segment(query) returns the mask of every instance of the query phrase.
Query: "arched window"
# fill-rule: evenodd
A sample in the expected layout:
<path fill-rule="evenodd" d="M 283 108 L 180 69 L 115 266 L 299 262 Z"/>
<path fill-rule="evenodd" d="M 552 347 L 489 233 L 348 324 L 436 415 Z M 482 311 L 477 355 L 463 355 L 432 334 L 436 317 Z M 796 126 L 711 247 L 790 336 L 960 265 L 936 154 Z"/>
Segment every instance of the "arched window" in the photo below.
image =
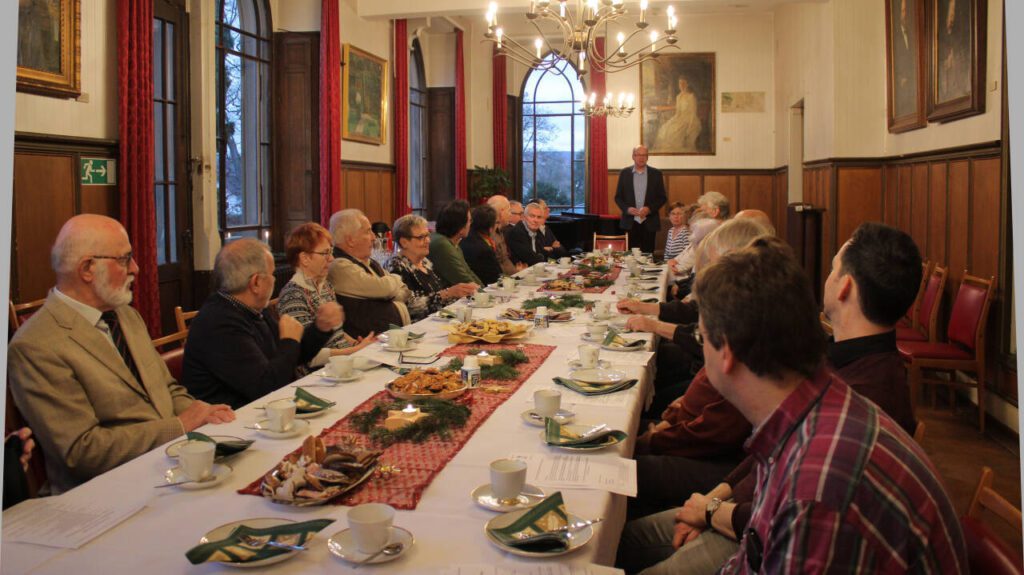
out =
<path fill-rule="evenodd" d="M 269 7 L 266 0 L 217 0 L 216 25 L 217 137 L 218 191 L 221 233 L 225 241 L 242 237 L 269 239 L 271 222 L 270 183 L 271 146 L 269 109 L 271 37 Z"/>
<path fill-rule="evenodd" d="M 412 213 L 422 216 L 426 216 L 426 169 L 428 164 L 429 148 L 426 144 L 427 114 L 427 87 L 425 79 L 422 51 L 418 39 L 414 39 L 412 43 L 409 71 L 410 102 L 409 119 L 409 203 Z"/>
<path fill-rule="evenodd" d="M 526 77 L 522 92 L 522 197 L 527 201 L 544 199 L 553 211 L 586 212 L 586 150 L 586 119 L 579 110 L 578 102 L 584 91 L 575 68 L 564 59 L 558 59 L 550 69 L 533 69 Z M 550 53 L 545 60 L 556 60 L 557 56 Z"/>

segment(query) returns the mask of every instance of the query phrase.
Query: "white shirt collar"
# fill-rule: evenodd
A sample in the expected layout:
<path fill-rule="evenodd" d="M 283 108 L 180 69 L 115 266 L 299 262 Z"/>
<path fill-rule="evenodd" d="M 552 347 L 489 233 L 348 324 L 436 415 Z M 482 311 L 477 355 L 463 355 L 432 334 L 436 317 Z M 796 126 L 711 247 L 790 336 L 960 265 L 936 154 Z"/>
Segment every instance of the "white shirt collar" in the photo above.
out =
<path fill-rule="evenodd" d="M 91 325 L 96 326 L 99 322 L 102 316 L 101 311 L 87 304 L 81 302 L 61 292 L 57 287 L 53 287 L 52 292 L 63 302 L 80 314 Z"/>

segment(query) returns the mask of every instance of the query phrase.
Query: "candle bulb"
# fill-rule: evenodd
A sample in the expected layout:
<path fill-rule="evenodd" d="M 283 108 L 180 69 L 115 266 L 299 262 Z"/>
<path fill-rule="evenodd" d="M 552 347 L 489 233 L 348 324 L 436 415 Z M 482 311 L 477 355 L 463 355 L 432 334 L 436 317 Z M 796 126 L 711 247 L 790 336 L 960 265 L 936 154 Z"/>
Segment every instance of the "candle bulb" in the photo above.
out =
<path fill-rule="evenodd" d="M 489 24 L 496 25 L 497 21 L 496 16 L 497 10 L 497 6 L 496 2 L 490 2 L 488 12 L 490 15 L 490 19 Z"/>
<path fill-rule="evenodd" d="M 540 38 L 536 38 L 534 42 L 535 47 L 536 51 L 536 56 L 538 60 L 541 59 L 541 49 L 543 45 L 543 43 L 541 39 Z"/>
<path fill-rule="evenodd" d="M 619 32 L 617 35 L 617 39 L 619 46 L 618 51 L 620 55 L 625 55 L 625 50 L 624 46 L 625 36 L 623 32 Z"/>
<path fill-rule="evenodd" d="M 674 18 L 674 7 L 670 5 L 667 7 L 666 12 L 667 17 L 668 29 L 673 29 L 672 23 Z"/>
<path fill-rule="evenodd" d="M 560 9 L 559 7 L 560 12 L 560 16 L 561 18 L 565 18 L 565 14 L 566 4 L 565 0 L 560 0 Z"/>
<path fill-rule="evenodd" d="M 656 50 L 656 45 L 657 37 L 658 35 L 656 31 L 651 31 L 650 33 L 651 47 L 651 51 L 653 54 Z"/>
<path fill-rule="evenodd" d="M 263 233 L 263 238 L 265 243 L 269 243 L 269 238 L 270 234 L 269 230 L 264 230 Z"/>
<path fill-rule="evenodd" d="M 502 45 L 503 29 L 499 27 L 495 30 L 495 34 L 497 39 L 497 48 L 500 50 L 502 47 Z"/>
<path fill-rule="evenodd" d="M 625 95 L 624 91 L 619 93 L 618 102 L 618 108 L 622 108 L 625 99 Z"/>
<path fill-rule="evenodd" d="M 640 22 L 645 24 L 646 20 L 646 14 L 648 6 L 648 0 L 641 0 L 640 5 Z"/>
<path fill-rule="evenodd" d="M 529 13 L 531 14 L 535 13 L 535 1 L 533 0 L 531 0 L 529 9 Z"/>

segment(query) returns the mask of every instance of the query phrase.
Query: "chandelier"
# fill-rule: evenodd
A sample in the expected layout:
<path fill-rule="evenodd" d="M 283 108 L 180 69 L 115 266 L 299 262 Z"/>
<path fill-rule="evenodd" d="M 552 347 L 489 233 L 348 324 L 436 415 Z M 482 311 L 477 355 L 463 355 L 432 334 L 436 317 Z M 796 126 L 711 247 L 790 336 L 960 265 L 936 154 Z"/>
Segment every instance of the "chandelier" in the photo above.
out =
<path fill-rule="evenodd" d="M 635 99 L 633 92 L 628 94 L 624 93 L 619 93 L 617 104 L 612 104 L 612 93 L 606 94 L 603 101 L 599 106 L 597 103 L 597 94 L 592 92 L 589 99 L 584 95 L 581 99 L 580 104 L 580 110 L 586 117 L 601 117 L 628 118 L 635 109 L 634 103 Z"/>
<path fill-rule="evenodd" d="M 530 68 L 546 70 L 555 68 L 558 59 L 564 59 L 574 63 L 581 77 L 590 69 L 607 72 L 622 71 L 657 57 L 661 51 L 671 48 L 677 49 L 676 25 L 677 21 L 673 6 L 666 7 L 666 28 L 663 34 L 653 29 L 648 32 L 648 0 L 641 0 L 639 19 L 633 25 L 635 29 L 627 36 L 622 31 L 617 34 L 617 48 L 606 45 L 602 51 L 597 49 L 598 30 L 612 23 L 625 23 L 626 11 L 623 0 L 575 0 L 574 6 L 569 6 L 569 0 L 531 0 L 526 17 L 540 35 L 534 39 L 532 50 L 506 34 L 498 22 L 496 2 L 491 2 L 486 16 L 488 27 L 485 38 L 495 43 L 498 52 Z M 628 51 L 625 46 L 638 36 L 642 39 L 638 47 Z M 542 30 L 540 23 L 553 23 L 548 32 Z M 558 58 L 543 58 L 548 53 L 556 54 Z"/>

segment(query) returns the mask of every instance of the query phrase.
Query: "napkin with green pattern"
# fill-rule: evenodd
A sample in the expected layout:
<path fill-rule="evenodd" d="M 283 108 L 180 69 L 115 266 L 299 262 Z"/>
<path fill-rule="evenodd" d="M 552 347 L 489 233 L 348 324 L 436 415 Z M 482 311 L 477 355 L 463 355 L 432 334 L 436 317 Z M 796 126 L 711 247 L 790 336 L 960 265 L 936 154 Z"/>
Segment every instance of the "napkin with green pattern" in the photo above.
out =
<path fill-rule="evenodd" d="M 602 342 L 602 345 L 608 347 L 614 347 L 627 348 L 642 347 L 646 345 L 646 340 L 641 339 L 633 340 L 628 340 L 620 336 L 620 331 L 614 328 L 610 328 Z"/>
<path fill-rule="evenodd" d="M 556 492 L 551 495 L 524 513 L 510 524 L 504 527 L 488 529 L 489 533 L 504 545 L 534 552 L 560 552 L 569 549 L 569 541 L 565 531 L 568 525 L 568 517 L 561 493 Z M 542 537 L 537 540 L 533 537 L 548 533 L 551 537 Z M 525 543 L 520 540 L 527 537 L 532 538 Z"/>
<path fill-rule="evenodd" d="M 441 308 L 437 313 L 438 317 L 448 319 L 455 319 L 456 315 L 453 311 L 447 308 Z"/>
<path fill-rule="evenodd" d="M 557 384 L 564 386 L 583 395 L 594 396 L 613 393 L 633 387 L 639 381 L 636 379 L 628 379 L 612 385 L 594 384 L 579 381 L 568 378 L 556 377 L 552 380 Z"/>
<path fill-rule="evenodd" d="M 408 331 L 408 340 L 415 340 L 422 339 L 426 335 L 425 332 L 416 332 Z M 389 330 L 396 329 L 405 329 L 404 327 L 393 324 L 389 324 Z"/>
<path fill-rule="evenodd" d="M 199 564 L 210 561 L 233 563 L 247 563 L 293 552 L 287 549 L 266 545 L 265 541 L 272 540 L 291 545 L 302 545 L 316 534 L 334 521 L 333 519 L 319 519 L 303 522 L 291 523 L 265 528 L 253 528 L 243 524 L 237 527 L 224 539 L 200 544 L 187 551 L 186 556 L 192 564 Z M 259 544 L 251 545 L 243 541 L 243 537 L 253 537 L 260 540 Z"/>
<path fill-rule="evenodd" d="M 223 441 L 217 441 L 211 437 L 199 432 L 191 431 L 186 434 L 187 440 L 205 441 L 215 443 L 215 457 L 218 458 L 236 454 L 246 449 L 255 442 L 251 440 L 234 439 Z"/>
<path fill-rule="evenodd" d="M 582 447 L 594 447 L 621 442 L 629 435 L 622 431 L 613 429 L 603 426 L 596 427 L 581 434 L 576 433 L 558 423 L 555 419 L 546 418 L 545 431 L 545 440 L 548 445 L 557 446 Z"/>
<path fill-rule="evenodd" d="M 316 396 L 301 387 L 296 387 L 294 398 L 297 413 L 314 413 L 322 411 L 334 406 L 336 402 L 329 401 Z"/>

